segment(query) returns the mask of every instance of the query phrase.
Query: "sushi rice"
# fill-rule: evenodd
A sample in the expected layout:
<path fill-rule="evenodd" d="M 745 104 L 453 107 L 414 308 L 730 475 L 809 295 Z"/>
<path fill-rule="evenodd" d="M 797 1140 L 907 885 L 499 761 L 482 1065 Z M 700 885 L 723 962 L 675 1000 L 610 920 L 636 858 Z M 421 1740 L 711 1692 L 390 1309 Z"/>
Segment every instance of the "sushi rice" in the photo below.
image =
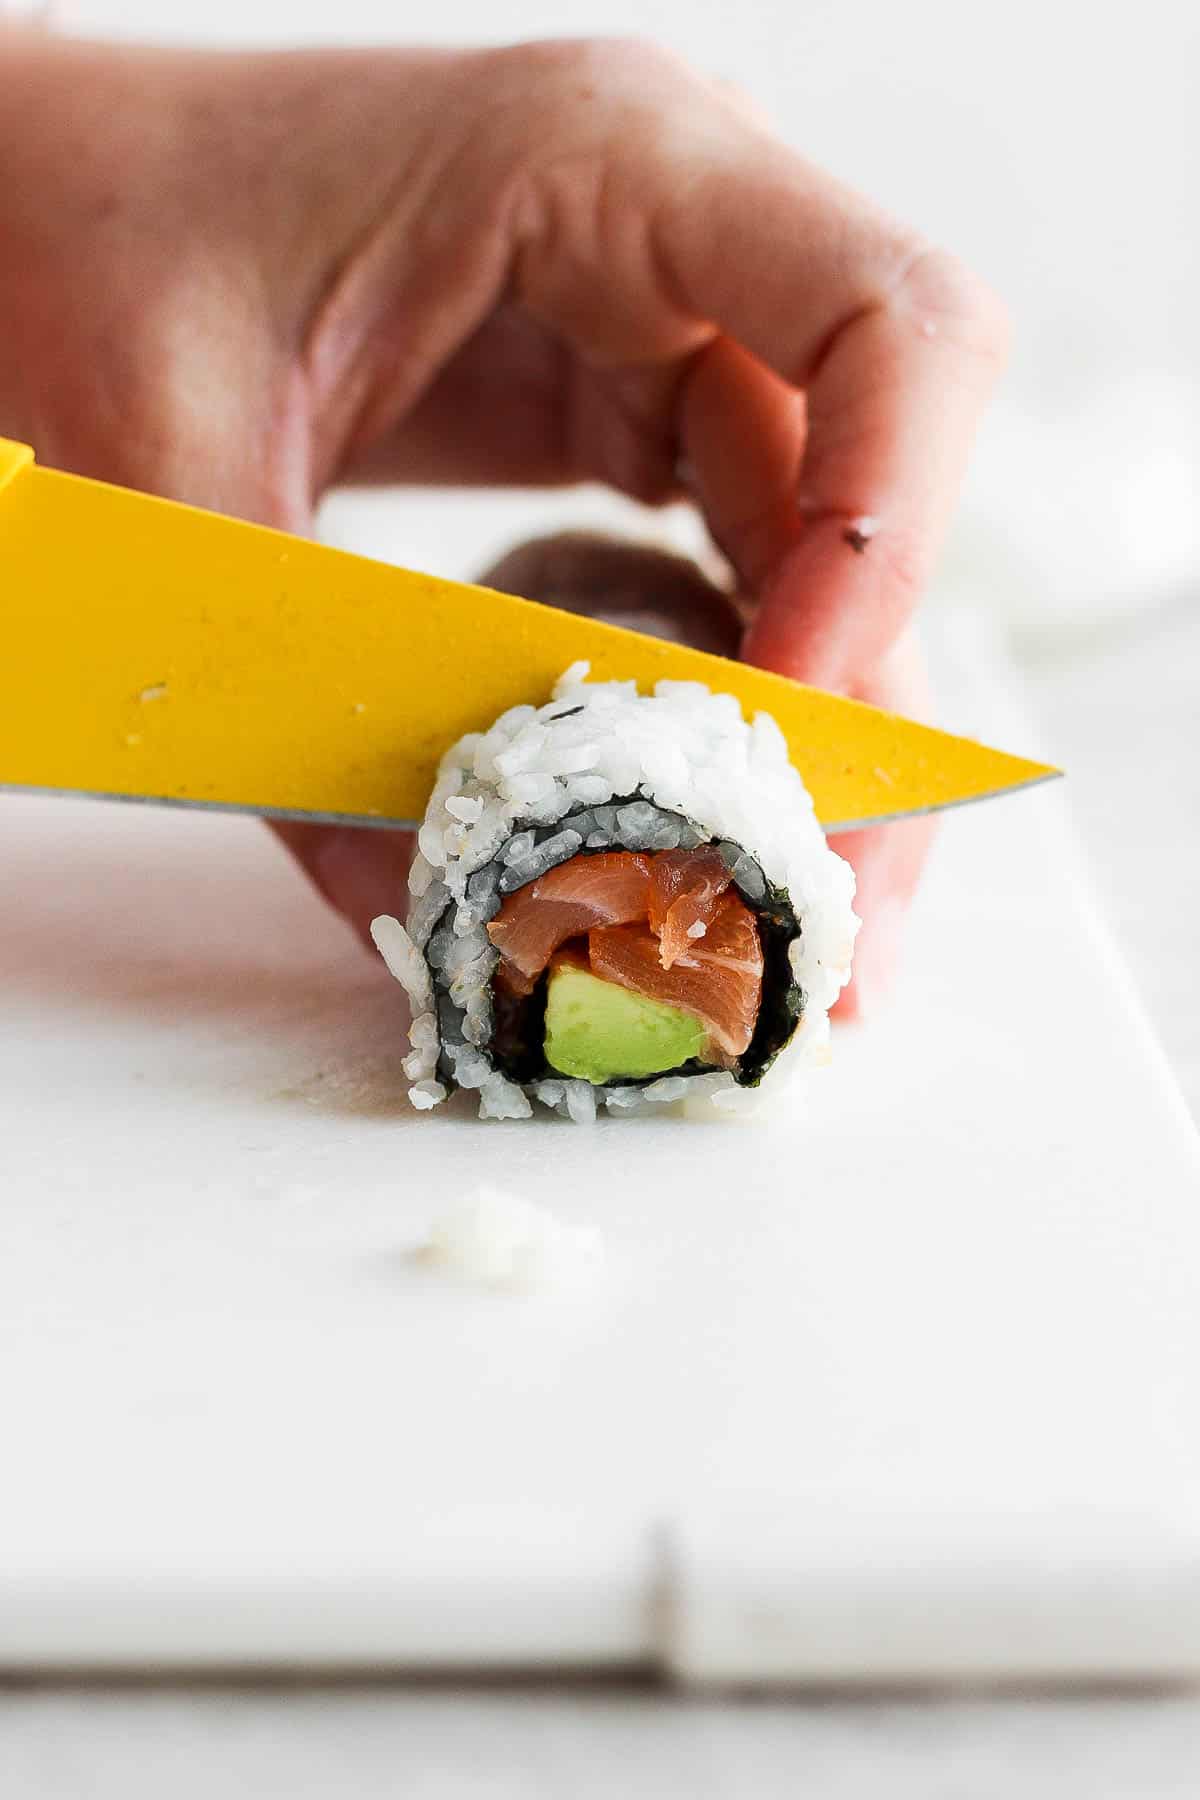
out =
<path fill-rule="evenodd" d="M 375 943 L 412 1004 L 411 1050 L 404 1063 L 414 1107 L 433 1109 L 456 1087 L 477 1091 L 481 1118 L 528 1119 L 536 1101 L 580 1122 L 594 1118 L 598 1101 L 615 1113 L 683 1101 L 729 1111 L 749 1099 L 748 1077 L 728 1070 L 672 1073 L 644 1083 L 618 1081 L 603 1086 L 550 1074 L 526 1081 L 512 1080 L 493 1055 L 493 978 L 500 957 L 485 929 L 508 895 L 576 856 L 607 849 L 649 852 L 717 844 L 743 901 L 754 907 L 782 900 L 794 925 L 785 953 L 789 1040 L 782 1062 L 794 1071 L 828 1059 L 829 1010 L 848 980 L 856 932 L 853 871 L 828 845 L 778 726 L 763 712 L 748 725 L 736 699 L 691 682 L 662 681 L 646 696 L 631 682 L 590 683 L 586 662 L 568 668 L 547 704 L 514 706 L 485 732 L 465 735 L 444 757 L 419 835 L 409 881 L 411 903 L 406 924 L 386 914 L 372 922 Z"/>

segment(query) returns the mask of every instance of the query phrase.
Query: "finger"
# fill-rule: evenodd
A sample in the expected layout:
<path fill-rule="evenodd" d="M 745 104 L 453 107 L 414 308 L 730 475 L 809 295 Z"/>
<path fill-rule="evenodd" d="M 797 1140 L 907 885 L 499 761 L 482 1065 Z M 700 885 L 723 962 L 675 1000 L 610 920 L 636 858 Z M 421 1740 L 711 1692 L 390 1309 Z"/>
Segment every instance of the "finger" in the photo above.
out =
<path fill-rule="evenodd" d="M 677 358 L 683 371 L 679 403 L 683 444 L 712 527 L 743 579 L 764 591 L 761 614 L 746 647 L 756 660 L 827 685 L 843 686 L 895 641 L 929 572 L 955 494 L 978 415 L 1000 366 L 1004 335 L 998 304 L 972 275 L 720 103 L 713 90 L 659 59 L 610 101 L 621 130 L 583 165 L 552 157 L 532 173 L 515 264 L 515 289 L 535 312 L 564 332 L 586 362 L 609 367 Z"/>
<path fill-rule="evenodd" d="M 864 923 L 855 949 L 852 980 L 837 1003 L 837 1016 L 842 1019 L 871 1018 L 884 1006 L 893 987 L 902 958 L 908 913 L 936 832 L 936 821 L 925 816 L 865 831 L 837 835 L 831 846 L 853 866 L 857 881 L 855 908 Z"/>
<path fill-rule="evenodd" d="M 845 325 L 815 371 L 807 392 L 807 439 L 797 502 L 802 527 L 795 542 L 780 541 L 780 556 L 760 589 L 760 607 L 744 648 L 747 655 L 796 678 L 833 688 L 846 688 L 861 669 L 872 667 L 899 637 L 928 583 L 958 492 L 980 413 L 1000 364 L 999 337 L 964 292 L 936 307 L 932 297 L 919 299 L 920 280 L 910 273 L 911 294 Z M 920 279 L 936 288 L 940 276 L 928 274 Z M 950 276 L 947 297 L 959 278 Z"/>
<path fill-rule="evenodd" d="M 371 945 L 369 927 L 372 919 L 382 913 L 405 914 L 408 902 L 407 876 L 414 849 L 414 834 L 343 826 L 327 826 L 279 820 L 269 822 L 274 833 L 296 859 L 323 898 L 348 921 L 369 949 Z"/>
<path fill-rule="evenodd" d="M 734 566 L 744 592 L 757 594 L 785 553 L 799 543 L 804 524 L 797 503 L 807 434 L 805 397 L 731 339 L 720 335 L 695 357 L 680 390 L 678 406 L 679 445 L 690 491 L 705 515 L 714 539 Z"/>
<path fill-rule="evenodd" d="M 712 232 L 731 262 L 755 269 L 752 294 L 723 291 L 721 265 L 687 223 L 678 255 L 696 292 L 707 282 L 726 335 L 696 356 L 680 404 L 682 445 L 712 529 L 744 581 L 761 595 L 758 615 L 744 645 L 747 657 L 798 678 L 841 689 L 880 658 L 900 634 L 927 580 L 959 487 L 976 424 L 1000 365 L 1005 334 L 996 304 L 980 285 L 948 257 L 923 250 L 844 193 L 783 159 L 776 176 L 784 194 L 739 192 L 748 178 L 728 171 L 709 201 L 718 211 Z M 773 260 L 764 251 L 776 231 L 783 247 Z"/>
<path fill-rule="evenodd" d="M 840 1019 L 872 1017 L 886 1002 L 900 963 L 908 914 L 936 831 L 936 819 L 920 817 L 862 831 L 835 835 L 831 846 L 851 863 L 857 878 L 855 909 L 863 923 L 855 950 L 852 981 L 839 1000 L 837 1011 Z M 911 632 L 895 646 L 872 677 L 857 686 L 855 697 L 914 718 L 927 717 L 931 709 L 929 688 L 923 660 Z"/>

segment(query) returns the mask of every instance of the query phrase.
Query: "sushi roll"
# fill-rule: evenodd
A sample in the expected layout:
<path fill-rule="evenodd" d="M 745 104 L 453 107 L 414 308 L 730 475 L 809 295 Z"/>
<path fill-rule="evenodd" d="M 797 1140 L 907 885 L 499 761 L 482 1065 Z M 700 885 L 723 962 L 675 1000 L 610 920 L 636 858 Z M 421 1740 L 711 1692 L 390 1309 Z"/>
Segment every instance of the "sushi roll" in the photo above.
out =
<path fill-rule="evenodd" d="M 515 706 L 484 732 L 466 735 L 446 753 L 417 841 L 407 922 L 383 915 L 371 925 L 375 943 L 412 1003 L 409 1099 L 420 1109 L 433 1108 L 457 1088 L 476 1092 L 482 1118 L 528 1118 L 536 1101 L 576 1120 L 685 1100 L 735 1108 L 784 1054 L 795 1065 L 825 1060 L 831 1007 L 848 978 L 856 930 L 853 872 L 828 845 L 778 727 L 763 713 L 747 724 L 736 699 L 694 683 L 663 681 L 647 696 L 631 682 L 588 682 L 588 664 L 576 664 L 561 678 L 548 704 Z"/>

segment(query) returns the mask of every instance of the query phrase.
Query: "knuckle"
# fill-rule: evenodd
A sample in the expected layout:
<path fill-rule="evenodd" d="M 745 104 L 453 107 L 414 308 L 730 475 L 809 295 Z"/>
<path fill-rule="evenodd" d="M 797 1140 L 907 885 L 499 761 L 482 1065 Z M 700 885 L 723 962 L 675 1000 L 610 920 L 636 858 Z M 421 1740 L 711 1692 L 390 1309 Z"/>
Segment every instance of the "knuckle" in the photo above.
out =
<path fill-rule="evenodd" d="M 715 90 L 733 116 L 742 123 L 758 130 L 772 131 L 773 123 L 768 109 L 754 92 L 740 82 L 730 77 L 719 77 L 715 83 Z"/>
<path fill-rule="evenodd" d="M 999 364 L 1005 359 L 1010 333 L 1008 311 L 996 292 L 960 258 L 940 248 L 908 247 L 891 301 L 919 320 L 923 329 L 947 335 L 957 344 L 982 358 Z"/>
<path fill-rule="evenodd" d="M 670 49 L 650 38 L 600 35 L 578 39 L 533 41 L 493 53 L 498 67 L 508 67 L 518 88 L 536 89 L 567 104 L 643 96 L 686 87 L 694 79 L 686 62 Z"/>
<path fill-rule="evenodd" d="M 639 88 L 653 81 L 682 82 L 688 77 L 687 65 L 676 53 L 652 39 L 632 35 L 628 36 L 602 36 L 581 40 L 574 47 L 576 72 L 601 87 L 615 89 Z"/>
<path fill-rule="evenodd" d="M 649 214 L 665 162 L 678 148 L 681 125 L 698 114 L 692 96 L 699 79 L 675 53 L 647 38 L 599 35 L 575 40 L 535 42 L 493 53 L 500 126 L 488 139 L 508 146 L 507 156 L 495 157 L 507 169 L 507 210 L 520 221 L 523 240 L 546 244 L 597 245 L 606 234 L 632 239 L 631 223 Z"/>

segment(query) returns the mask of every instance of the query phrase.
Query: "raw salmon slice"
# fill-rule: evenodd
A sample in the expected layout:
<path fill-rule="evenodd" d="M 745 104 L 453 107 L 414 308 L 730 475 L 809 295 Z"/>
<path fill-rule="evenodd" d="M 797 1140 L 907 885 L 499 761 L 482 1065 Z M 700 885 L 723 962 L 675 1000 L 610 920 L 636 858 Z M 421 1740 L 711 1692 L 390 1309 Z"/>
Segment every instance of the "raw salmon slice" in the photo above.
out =
<path fill-rule="evenodd" d="M 716 913 L 719 896 L 730 886 L 731 876 L 722 856 L 709 845 L 692 851 L 669 850 L 655 855 L 650 862 L 649 924 L 660 940 L 660 959 L 664 969 L 670 969 L 680 957 L 689 953 L 698 942 L 703 940 Z"/>
<path fill-rule="evenodd" d="M 594 974 L 649 997 L 685 1010 L 702 1020 L 708 1030 L 711 1061 L 729 1064 L 745 1052 L 751 1042 L 761 1000 L 763 968 L 762 948 L 755 917 L 736 894 L 727 892 L 718 897 L 707 932 L 665 969 L 660 958 L 660 940 L 648 925 L 630 923 L 593 929 L 589 934 L 589 961 Z"/>
<path fill-rule="evenodd" d="M 506 898 L 487 930 L 491 942 L 501 953 L 502 969 L 513 992 L 529 994 L 556 950 L 571 938 L 584 935 L 593 928 L 646 919 L 649 905 L 650 859 L 636 852 L 605 852 L 572 858 Z"/>

